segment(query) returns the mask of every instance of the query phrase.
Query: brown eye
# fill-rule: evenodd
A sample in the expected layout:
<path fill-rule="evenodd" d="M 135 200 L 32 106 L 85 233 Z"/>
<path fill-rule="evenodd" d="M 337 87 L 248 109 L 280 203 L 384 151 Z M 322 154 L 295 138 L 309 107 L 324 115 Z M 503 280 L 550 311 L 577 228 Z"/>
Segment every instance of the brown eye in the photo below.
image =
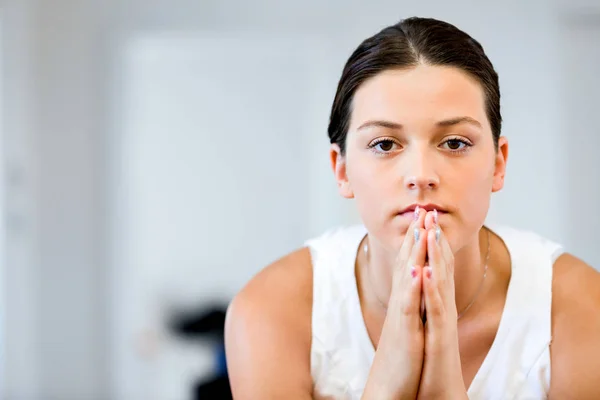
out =
<path fill-rule="evenodd" d="M 388 155 L 393 153 L 400 149 L 401 149 L 402 145 L 398 144 L 396 140 L 389 138 L 379 138 L 370 143 L 368 146 L 369 149 L 378 155 Z"/>
<path fill-rule="evenodd" d="M 449 138 L 442 143 L 443 147 L 447 150 L 453 153 L 461 153 L 470 149 L 473 145 L 465 139 L 459 138 Z"/>
<path fill-rule="evenodd" d="M 459 150 L 461 145 L 465 143 L 455 139 L 451 139 L 447 141 L 448 148 L 451 150 Z"/>
<path fill-rule="evenodd" d="M 389 140 L 385 140 L 380 142 L 375 145 L 380 148 L 378 149 L 384 152 L 388 152 L 392 150 L 395 143 Z"/>

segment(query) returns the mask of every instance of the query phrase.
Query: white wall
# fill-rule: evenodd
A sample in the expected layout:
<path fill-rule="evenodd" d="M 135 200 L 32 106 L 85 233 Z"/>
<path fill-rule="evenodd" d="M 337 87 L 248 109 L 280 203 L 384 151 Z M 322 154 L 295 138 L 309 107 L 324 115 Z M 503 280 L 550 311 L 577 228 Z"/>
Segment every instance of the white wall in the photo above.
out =
<path fill-rule="evenodd" d="M 3 69 L 4 121 L 7 170 L 7 238 L 5 284 L 6 395 L 11 399 L 48 397 L 66 399 L 105 399 L 128 390 L 125 379 L 141 379 L 134 362 L 120 359 L 123 343 L 128 317 L 114 300 L 125 295 L 123 284 L 131 281 L 127 271 L 116 269 L 121 256 L 113 240 L 123 236 L 146 248 L 162 241 L 174 226 L 158 233 L 146 226 L 149 211 L 163 217 L 173 203 L 188 205 L 184 200 L 162 195 L 180 187 L 199 203 L 205 194 L 183 184 L 193 177 L 184 174 L 179 182 L 158 176 L 154 183 L 141 167 L 150 165 L 164 136 L 157 135 L 141 149 L 123 142 L 133 127 L 121 123 L 145 120 L 143 113 L 162 109 L 157 98 L 126 115 L 107 111 L 108 103 L 121 96 L 123 101 L 139 98 L 143 76 L 127 77 L 143 72 L 122 62 L 122 49 L 139 38 L 152 41 L 166 32 L 185 31 L 182 41 L 173 40 L 175 48 L 191 38 L 220 37 L 238 38 L 244 34 L 269 38 L 259 48 L 276 36 L 317 39 L 320 44 L 305 54 L 313 54 L 305 95 L 308 99 L 301 123 L 307 140 L 304 157 L 308 157 L 305 225 L 277 246 L 291 246 L 300 240 L 300 231 L 312 236 L 334 223 L 357 220 L 350 204 L 337 199 L 328 167 L 326 129 L 329 108 L 342 65 L 359 40 L 401 17 L 418 14 L 451 20 L 482 41 L 501 75 L 505 124 L 504 132 L 512 143 L 506 191 L 495 197 L 489 219 L 538 231 L 594 259 L 597 246 L 585 244 L 598 223 L 586 218 L 577 230 L 568 228 L 600 200 L 600 189 L 580 149 L 570 147 L 565 127 L 578 120 L 579 138 L 597 149 L 600 135 L 591 135 L 596 126 L 587 124 L 588 113 L 600 104 L 578 101 L 589 92 L 587 87 L 576 87 L 566 95 L 559 87 L 570 88 L 571 78 L 592 72 L 581 67 L 588 60 L 597 60 L 584 47 L 568 46 L 569 57 L 581 61 L 561 67 L 567 51 L 559 45 L 564 37 L 581 38 L 581 33 L 567 33 L 560 15 L 581 3 L 552 4 L 541 0 L 526 2 L 432 2 L 421 4 L 384 1 L 370 5 L 357 1 L 305 2 L 169 1 L 115 0 L 111 2 L 15 0 L 4 2 Z M 182 155 L 181 173 L 189 174 L 195 146 L 188 134 L 196 127 L 198 115 L 182 118 L 181 131 L 189 152 Z M 116 212 L 147 193 L 151 184 L 166 188 L 122 221 L 112 219 Z M 177 248 L 177 258 L 197 265 L 199 254 L 191 241 L 158 249 L 164 255 Z M 189 236 L 204 213 L 198 208 L 187 221 L 184 213 L 175 213 L 175 218 Z M 129 193 L 114 184 L 120 166 L 112 164 L 125 154 L 134 156 L 122 171 Z M 249 84 L 248 90 L 264 84 L 266 93 L 281 95 L 280 76 L 270 84 L 267 79 Z M 116 380 L 109 371 L 128 366 L 134 368 Z M 240 285 L 242 274 L 222 289 L 229 292 Z M 252 255 L 252 272 L 267 255 Z M 174 394 L 175 376 L 161 388 Z M 274 104 L 272 97 L 256 97 L 257 104 Z M 290 112 L 283 101 L 275 103 L 280 113 Z M 572 174 L 589 177 L 585 182 L 568 180 Z M 149 121 L 172 114 L 150 114 Z M 200 52 L 190 54 L 190 60 L 201 60 Z M 197 93 L 185 87 L 176 93 Z M 582 198 L 580 207 L 567 207 Z M 285 60 L 298 60 L 296 53 Z M 169 153 L 173 163 L 178 154 Z M 122 229 L 122 236 L 110 236 Z M 135 70 L 121 69 L 125 64 Z"/>
<path fill-rule="evenodd" d="M 22 0 L 3 3 L 3 58 L 4 64 L 3 97 L 5 108 L 4 134 L 7 177 L 7 234 L 5 295 L 6 317 L 5 399 L 102 399 L 108 385 L 105 379 L 105 295 L 102 232 L 102 176 L 105 162 L 102 149 L 104 68 L 101 41 L 97 31 L 101 8 L 94 2 L 71 1 L 51 2 Z"/>
<path fill-rule="evenodd" d="M 154 370 L 144 375 L 145 379 L 130 379 L 141 370 L 147 370 L 148 361 L 140 358 L 129 344 L 154 322 L 161 306 L 188 308 L 220 300 L 226 302 L 262 267 L 300 245 L 308 235 L 310 183 L 304 168 L 309 163 L 304 122 L 310 98 L 312 49 L 319 43 L 281 37 L 202 35 L 159 35 L 131 39 L 123 43 L 123 79 L 115 94 L 122 128 L 115 132 L 112 143 L 114 151 L 113 236 L 114 249 L 113 272 L 115 293 L 111 300 L 115 314 L 116 341 L 114 379 L 119 382 L 118 398 L 145 398 L 168 399 L 185 398 L 186 383 L 206 372 L 194 367 L 195 375 L 181 372 L 169 358 L 174 352 L 163 351 L 154 361 Z M 187 356 L 193 367 L 197 352 L 191 347 Z M 167 377 L 180 380 L 180 385 L 163 384 Z"/>
<path fill-rule="evenodd" d="M 560 85 L 562 117 L 560 126 L 563 138 L 560 145 L 567 158 L 565 165 L 566 178 L 562 183 L 561 189 L 567 195 L 568 201 L 564 210 L 564 214 L 568 221 L 566 228 L 567 244 L 572 251 L 600 270 L 600 252 L 598 244 L 598 228 L 600 224 L 600 214 L 597 209 L 600 202 L 600 162 L 597 151 L 600 147 L 600 127 L 597 123 L 597 119 L 600 102 L 597 97 L 600 92 L 600 78 L 598 74 L 600 62 L 600 9 L 593 19 L 586 16 L 585 23 L 581 18 L 571 17 L 561 20 L 560 26 L 563 32 L 560 43 L 563 54 L 561 65 L 561 76 Z"/>
<path fill-rule="evenodd" d="M 5 189 L 6 243 L 3 268 L 4 282 L 2 293 L 4 300 L 2 334 L 4 352 L 3 357 L 3 397 L 16 399 L 39 398 L 39 353 L 37 347 L 38 313 L 38 284 L 39 266 L 36 261 L 35 190 L 35 162 L 32 153 L 32 132 L 33 96 L 30 77 L 33 64 L 31 51 L 32 35 L 32 5 L 29 0 L 17 3 L 2 4 L 2 50 L 2 79 L 3 115 L 2 134 L 5 169 Z"/>
<path fill-rule="evenodd" d="M 6 298 L 4 294 L 5 290 L 6 251 L 5 241 L 6 239 L 6 212 L 1 212 L 0 215 L 0 394 L 5 392 L 3 391 L 6 377 L 5 370 L 5 341 L 3 337 L 4 331 L 2 327 L 6 326 L 6 321 L 5 314 L 6 306 L 5 302 Z M 0 210 L 7 210 L 5 198 L 6 196 L 6 185 L 5 176 L 6 176 L 4 156 L 5 152 L 3 136 L 3 130 L 0 128 Z M 3 115 L 4 108 L 2 102 L 3 98 L 0 95 L 0 127 L 4 126 Z M 0 77 L 3 76 L 2 54 L 0 54 Z M 2 86 L 3 82 L 0 78 L 0 93 L 2 93 Z M 2 18 L 0 14 L 0 28 L 3 24 Z M 2 33 L 0 30 L 0 44 L 2 41 Z"/>

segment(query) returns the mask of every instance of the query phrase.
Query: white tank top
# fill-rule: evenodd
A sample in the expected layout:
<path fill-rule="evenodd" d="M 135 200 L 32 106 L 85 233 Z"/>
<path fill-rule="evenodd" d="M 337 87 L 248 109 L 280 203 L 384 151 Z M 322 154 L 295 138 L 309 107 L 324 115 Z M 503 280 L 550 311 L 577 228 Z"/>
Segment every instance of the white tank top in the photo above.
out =
<path fill-rule="evenodd" d="M 505 399 L 527 400 L 547 398 L 550 381 L 551 304 L 553 263 L 563 251 L 561 246 L 530 232 L 516 230 L 506 227 L 488 227 L 504 241 L 511 256 L 512 272 L 504 309 L 495 339 L 481 366 L 468 389 L 468 396 L 470 400 L 491 399 Z M 306 243 L 311 252 L 313 267 L 313 298 L 312 321 L 311 372 L 313 378 L 315 399 L 360 399 L 366 383 L 375 352 L 363 320 L 355 276 L 355 261 L 359 246 L 367 231 L 363 225 L 332 230 Z"/>

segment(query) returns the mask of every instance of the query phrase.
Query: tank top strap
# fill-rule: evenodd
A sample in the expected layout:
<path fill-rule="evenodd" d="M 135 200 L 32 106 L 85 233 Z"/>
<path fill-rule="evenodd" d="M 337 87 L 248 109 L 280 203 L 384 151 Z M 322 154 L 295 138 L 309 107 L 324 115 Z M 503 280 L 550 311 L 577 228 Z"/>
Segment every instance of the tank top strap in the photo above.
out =
<path fill-rule="evenodd" d="M 311 372 L 315 389 L 315 398 L 354 399 L 363 389 L 360 383 L 363 378 L 365 368 L 369 369 L 371 361 L 365 353 L 364 335 L 366 335 L 360 305 L 358 300 L 354 267 L 359 245 L 367 232 L 364 226 L 358 225 L 328 231 L 319 237 L 305 242 L 311 252 L 313 275 L 312 340 L 311 349 Z"/>
<path fill-rule="evenodd" d="M 501 321 L 494 341 L 468 392 L 470 398 L 500 399 L 521 399 L 525 393 L 533 398 L 538 398 L 549 390 L 550 370 L 549 346 L 551 341 L 551 319 L 553 263 L 563 250 L 561 246 L 534 233 L 500 226 L 487 226 L 503 240 L 510 254 L 511 266 L 511 276 Z"/>

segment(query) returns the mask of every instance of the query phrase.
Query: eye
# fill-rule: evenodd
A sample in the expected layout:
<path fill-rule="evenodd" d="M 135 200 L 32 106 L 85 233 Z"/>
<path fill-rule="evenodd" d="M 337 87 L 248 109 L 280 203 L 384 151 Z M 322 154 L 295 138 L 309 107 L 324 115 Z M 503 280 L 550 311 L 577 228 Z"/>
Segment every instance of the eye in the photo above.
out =
<path fill-rule="evenodd" d="M 461 138 L 450 138 L 441 144 L 444 146 L 449 150 L 452 152 L 462 152 L 468 150 L 471 146 L 472 148 L 472 143 L 471 143 L 465 139 Z"/>
<path fill-rule="evenodd" d="M 381 138 L 383 139 L 378 139 L 373 142 L 369 145 L 369 148 L 375 151 L 376 153 L 385 154 L 395 150 L 395 146 L 399 146 L 396 142 L 391 139 L 385 138 Z"/>

